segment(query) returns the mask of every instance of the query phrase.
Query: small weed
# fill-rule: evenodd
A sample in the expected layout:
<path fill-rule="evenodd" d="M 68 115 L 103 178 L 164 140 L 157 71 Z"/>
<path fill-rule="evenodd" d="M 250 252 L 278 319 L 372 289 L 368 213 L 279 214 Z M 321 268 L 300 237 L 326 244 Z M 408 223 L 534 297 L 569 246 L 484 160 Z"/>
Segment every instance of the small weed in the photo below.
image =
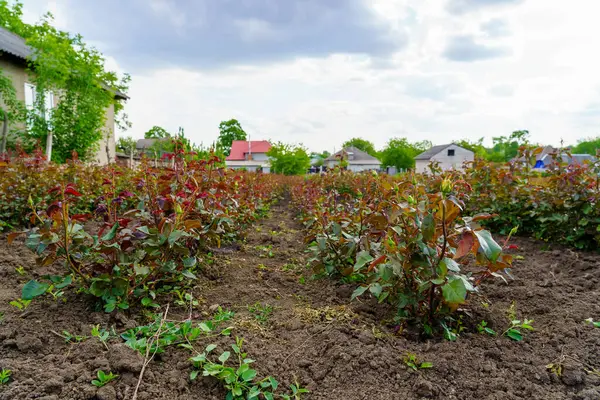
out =
<path fill-rule="evenodd" d="M 273 306 L 266 304 L 264 306 L 258 302 L 253 305 L 248 306 L 248 311 L 253 314 L 254 318 L 259 322 L 259 324 L 263 325 L 267 324 L 271 315 L 273 311 Z"/>
<path fill-rule="evenodd" d="M 99 387 L 99 388 L 104 386 L 111 381 L 117 378 L 119 376 L 110 372 L 106 373 L 102 370 L 97 371 L 97 379 L 92 380 L 91 382 L 94 386 Z"/>
<path fill-rule="evenodd" d="M 510 322 L 510 326 L 507 329 L 502 335 L 506 336 L 513 340 L 518 341 L 522 341 L 523 337 L 521 330 L 523 329 L 533 331 L 534 329 L 532 325 L 533 320 L 524 319 L 523 321 L 517 319 L 516 302 L 513 301 L 511 305 L 508 310 L 508 317 Z"/>
<path fill-rule="evenodd" d="M 178 291 L 180 290 L 175 290 L 174 292 L 177 296 L 178 298 L 173 302 L 177 305 L 182 307 L 186 307 L 190 306 L 192 307 L 196 307 L 199 305 L 199 301 L 195 299 L 191 293 L 184 292 Z M 158 307 L 158 304 L 155 305 Z"/>
<path fill-rule="evenodd" d="M 171 321 L 162 323 L 162 315 L 155 315 L 155 321 L 151 324 L 130 329 L 120 336 L 126 341 L 126 345 L 144 356 L 149 346 L 152 353 L 163 353 L 168 346 L 176 346 L 185 348 L 189 350 L 193 350 L 193 343 L 201 337 L 213 337 L 218 335 L 229 336 L 233 327 L 228 327 L 219 331 L 218 326 L 223 322 L 231 319 L 234 313 L 221 311 L 211 320 L 198 323 L 194 323 L 190 320 L 179 322 Z"/>
<path fill-rule="evenodd" d="M 257 267 L 257 269 L 262 270 L 260 271 L 264 270 L 268 270 L 268 267 L 263 264 L 259 264 Z"/>
<path fill-rule="evenodd" d="M 69 343 L 79 343 L 89 338 L 87 336 L 79 335 L 74 335 L 69 332 L 65 330 L 62 331 L 62 336 L 68 344 Z"/>
<path fill-rule="evenodd" d="M 27 274 L 23 266 L 17 266 L 19 267 L 15 267 L 15 270 L 19 275 L 24 276 Z"/>
<path fill-rule="evenodd" d="M 403 360 L 405 364 L 406 365 L 410 368 L 416 371 L 419 369 L 429 369 L 433 367 L 433 364 L 430 362 L 419 362 L 415 353 L 407 353 L 404 358 Z"/>
<path fill-rule="evenodd" d="M 91 334 L 92 337 L 96 337 L 105 347 L 108 351 L 108 347 L 107 342 L 110 337 L 110 335 L 109 331 L 100 328 L 100 325 L 96 325 L 92 327 Z"/>
<path fill-rule="evenodd" d="M 496 332 L 487 326 L 489 324 L 484 320 L 482 320 L 477 326 L 477 328 L 478 332 L 483 334 L 484 333 L 489 335 L 494 336 L 497 334 Z"/>
<path fill-rule="evenodd" d="M 589 324 L 597 328 L 600 328 L 600 321 L 595 321 L 591 318 L 589 318 L 585 320 L 585 323 Z"/>
<path fill-rule="evenodd" d="M 21 311 L 23 311 L 28 307 L 31 302 L 31 300 L 16 299 L 16 300 L 11 301 L 9 304 L 17 308 Z"/>
<path fill-rule="evenodd" d="M 307 389 L 301 388 L 297 382 L 290 386 L 291 394 L 275 394 L 279 384 L 275 378 L 269 376 L 260 380 L 256 379 L 257 371 L 250 366 L 255 361 L 247 357 L 247 353 L 243 352 L 243 338 L 236 338 L 236 343 L 231 345 L 236 361 L 233 367 L 226 365 L 232 354 L 228 351 L 223 352 L 217 359 L 218 363 L 209 359 L 210 353 L 218 347 L 213 344 L 208 345 L 202 353 L 198 354 L 190 359 L 193 363 L 194 369 L 190 374 L 190 379 L 195 380 L 201 372 L 203 376 L 211 376 L 222 382 L 228 392 L 226 398 L 232 400 L 254 399 L 263 398 L 267 400 L 271 400 L 278 398 L 285 400 L 300 399 L 301 394 L 308 393 Z"/>
<path fill-rule="evenodd" d="M 481 302 L 482 307 L 486 309 L 488 309 L 490 306 L 490 304 L 486 302 Z"/>
<path fill-rule="evenodd" d="M 266 246 L 262 245 L 258 245 L 260 246 L 256 246 L 256 250 L 258 250 L 260 252 L 259 257 L 265 257 L 272 258 L 274 257 L 273 246 L 271 245 Z"/>
<path fill-rule="evenodd" d="M 302 285 L 304 285 L 306 282 L 305 276 L 303 275 L 298 278 L 298 283 Z"/>
<path fill-rule="evenodd" d="M 0 372 L 0 385 L 4 385 L 8 384 L 9 381 L 12 374 L 12 371 L 8 369 L 4 369 L 4 367 Z"/>

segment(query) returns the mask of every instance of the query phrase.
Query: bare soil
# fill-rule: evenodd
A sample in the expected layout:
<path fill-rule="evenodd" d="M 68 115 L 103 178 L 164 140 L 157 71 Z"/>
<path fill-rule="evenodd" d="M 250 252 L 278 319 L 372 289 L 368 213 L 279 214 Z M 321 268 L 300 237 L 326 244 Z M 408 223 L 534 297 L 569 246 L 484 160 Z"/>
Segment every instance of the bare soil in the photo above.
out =
<path fill-rule="evenodd" d="M 285 385 L 297 381 L 311 391 L 304 399 L 480 399 L 491 400 L 534 399 L 557 400 L 561 399 L 590 400 L 600 399 L 600 368 L 600 329 L 584 323 L 585 318 L 600 320 L 600 255 L 560 248 L 544 249 L 545 244 L 526 239 L 516 239 L 518 260 L 513 271 L 515 279 L 507 284 L 500 280 L 490 281 L 482 288 L 486 298 L 473 298 L 463 322 L 466 329 L 455 343 L 441 339 L 422 340 L 407 333 L 395 334 L 393 325 L 387 325 L 393 316 L 393 310 L 368 300 L 349 302 L 353 287 L 326 280 L 313 280 L 305 267 L 307 259 L 301 228 L 294 220 L 293 211 L 285 201 L 271 209 L 270 216 L 249 230 L 245 241 L 236 246 L 215 251 L 213 264 L 207 265 L 194 293 L 201 303 L 193 313 L 193 318 L 205 320 L 217 306 L 235 311 L 233 336 L 243 337 L 248 352 L 261 376 L 272 375 Z M 69 294 L 66 302 L 49 299 L 34 301 L 23 313 L 10 305 L 10 301 L 18 298 L 22 285 L 31 277 L 19 275 L 14 269 L 21 266 L 32 276 L 46 272 L 37 269 L 29 251 L 20 244 L 7 245 L 4 238 L 0 245 L 0 367 L 13 370 L 11 383 L 0 387 L 0 399 L 97 400 L 131 399 L 143 362 L 142 358 L 116 338 L 108 342 L 108 351 L 96 338 L 70 345 L 60 335 L 62 331 L 89 336 L 92 325 L 99 324 L 106 328 L 113 327 L 119 332 L 149 322 L 138 310 L 110 315 L 97 311 L 89 300 Z M 190 353 L 185 349 L 171 348 L 148 365 L 140 388 L 139 399 L 224 399 L 225 393 L 218 383 L 208 377 L 190 381 Z M 476 333 L 473 326 L 484 318 L 492 329 L 501 332 L 508 326 L 507 311 L 514 300 L 520 318 L 534 319 L 535 332 L 526 332 L 522 342 Z M 99 369 L 118 373 L 120 377 L 100 390 L 89 383 Z M 407 353 L 414 353 L 419 360 L 433 363 L 433 368 L 413 372 L 402 360 Z M 273 306 L 273 312 L 261 324 L 247 308 L 257 303 Z M 170 317 L 187 318 L 188 310 L 171 305 Z M 552 363 L 563 367 L 561 376 L 551 373 L 546 366 Z M 216 342 L 223 351 L 234 338 L 217 338 Z M 206 340 L 199 343 L 199 347 L 210 343 Z"/>

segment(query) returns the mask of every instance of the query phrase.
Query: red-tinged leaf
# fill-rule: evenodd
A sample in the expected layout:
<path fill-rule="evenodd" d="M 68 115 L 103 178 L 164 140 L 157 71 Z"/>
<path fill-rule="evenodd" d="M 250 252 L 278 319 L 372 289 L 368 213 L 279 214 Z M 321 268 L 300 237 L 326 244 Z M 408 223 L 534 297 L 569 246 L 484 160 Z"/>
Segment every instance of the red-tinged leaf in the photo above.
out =
<path fill-rule="evenodd" d="M 370 272 L 378 265 L 386 261 L 387 257 L 386 255 L 381 255 L 376 259 L 371 262 L 367 270 L 369 272 Z"/>
<path fill-rule="evenodd" d="M 520 248 L 516 245 L 509 245 L 507 248 L 511 250 L 516 249 L 518 250 Z"/>
<path fill-rule="evenodd" d="M 7 240 L 8 244 L 12 244 L 15 238 L 23 234 L 25 232 L 12 232 L 7 235 Z"/>
<path fill-rule="evenodd" d="M 349 276 L 353 273 L 353 269 L 354 268 L 351 267 L 343 269 L 341 273 L 342 273 L 343 276 Z"/>
<path fill-rule="evenodd" d="M 82 196 L 83 195 L 76 190 L 75 190 L 73 186 L 68 186 L 63 193 L 68 194 L 78 197 Z"/>
<path fill-rule="evenodd" d="M 124 228 L 128 226 L 127 225 L 133 220 L 126 218 L 119 218 L 118 221 L 119 225 Z"/>
<path fill-rule="evenodd" d="M 61 187 L 59 186 L 61 185 L 56 185 L 56 186 L 49 190 L 48 193 L 49 194 L 51 194 L 59 191 Z"/>
<path fill-rule="evenodd" d="M 497 217 L 499 215 L 497 214 L 489 214 L 485 213 L 487 214 L 479 214 L 475 215 L 472 219 L 472 221 L 478 221 L 485 220 Z"/>
<path fill-rule="evenodd" d="M 202 227 L 202 222 L 199 220 L 187 220 L 183 222 L 183 223 L 186 229 L 188 230 Z"/>
<path fill-rule="evenodd" d="M 72 220 L 81 221 L 86 221 L 89 219 L 90 215 L 91 214 L 74 214 L 76 215 L 72 215 L 71 218 Z"/>
<path fill-rule="evenodd" d="M 465 256 L 471 252 L 474 244 L 475 240 L 474 236 L 472 232 L 465 232 L 462 237 L 458 244 L 457 250 L 454 256 L 454 260 Z"/>
<path fill-rule="evenodd" d="M 56 203 L 52 203 L 46 210 L 46 215 L 47 213 L 48 217 L 53 218 L 53 216 L 57 213 L 61 211 L 61 207 Z"/>

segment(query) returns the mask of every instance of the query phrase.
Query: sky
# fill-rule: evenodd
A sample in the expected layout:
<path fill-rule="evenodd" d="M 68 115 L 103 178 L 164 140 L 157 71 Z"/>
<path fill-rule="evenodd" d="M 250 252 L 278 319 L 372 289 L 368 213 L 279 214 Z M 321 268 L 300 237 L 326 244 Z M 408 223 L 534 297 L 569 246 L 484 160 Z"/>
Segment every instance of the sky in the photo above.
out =
<path fill-rule="evenodd" d="M 372 141 L 380 149 L 393 137 L 406 137 L 412 141 L 429 140 L 438 145 L 465 138 L 473 140 L 483 137 L 489 146 L 493 138 L 527 128 L 533 142 L 556 145 L 600 135 L 600 57 L 597 53 L 597 39 L 600 35 L 600 2 L 587 0 L 303 0 L 23 0 L 26 22 L 35 22 L 45 11 L 53 12 L 57 28 L 80 34 L 105 55 L 107 68 L 132 77 L 126 110 L 133 127 L 117 134 L 139 138 L 155 124 L 175 133 L 182 126 L 190 140 L 207 145 L 216 140 L 220 121 L 237 118 L 252 140 L 268 140 L 302 144 L 312 151 L 337 150 L 345 140 L 358 136 Z"/>

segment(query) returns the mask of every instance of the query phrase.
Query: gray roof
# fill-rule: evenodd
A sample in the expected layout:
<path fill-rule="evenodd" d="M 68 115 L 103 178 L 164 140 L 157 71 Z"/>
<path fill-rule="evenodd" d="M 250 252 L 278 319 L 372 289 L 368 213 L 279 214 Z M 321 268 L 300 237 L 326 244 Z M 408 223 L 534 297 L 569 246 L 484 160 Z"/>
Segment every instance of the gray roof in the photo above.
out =
<path fill-rule="evenodd" d="M 0 51 L 5 52 L 22 59 L 26 59 L 28 57 L 32 54 L 31 50 L 23 38 L 0 26 Z"/>
<path fill-rule="evenodd" d="M 454 143 L 450 143 L 450 144 L 439 145 L 431 147 L 430 149 L 418 155 L 413 159 L 417 160 L 428 160 L 445 149 L 453 144 Z"/>
<path fill-rule="evenodd" d="M 353 153 L 353 159 L 348 161 L 349 164 L 380 164 L 380 162 L 377 158 L 372 156 L 365 152 L 355 147 L 351 146 L 345 148 L 326 158 L 325 161 L 338 161 L 340 156 L 344 153 Z"/>
<path fill-rule="evenodd" d="M 576 164 L 583 165 L 585 161 L 593 162 L 597 159 L 593 156 L 588 154 L 573 154 L 569 155 L 564 153 L 560 155 L 561 161 L 570 165 Z M 547 161 L 551 162 L 552 158 L 548 153 L 540 159 L 546 163 L 546 159 L 550 159 Z"/>
<path fill-rule="evenodd" d="M 30 47 L 26 43 L 25 39 L 17 35 L 3 27 L 0 26 L 0 53 L 7 53 L 26 61 L 33 53 Z M 100 84 L 105 90 L 114 91 L 115 96 L 121 99 L 128 99 L 129 97 L 120 91 L 112 89 L 104 83 Z"/>
<path fill-rule="evenodd" d="M 141 149 L 146 149 L 151 147 L 158 139 L 138 139 L 136 143 L 136 149 L 140 150 Z"/>

